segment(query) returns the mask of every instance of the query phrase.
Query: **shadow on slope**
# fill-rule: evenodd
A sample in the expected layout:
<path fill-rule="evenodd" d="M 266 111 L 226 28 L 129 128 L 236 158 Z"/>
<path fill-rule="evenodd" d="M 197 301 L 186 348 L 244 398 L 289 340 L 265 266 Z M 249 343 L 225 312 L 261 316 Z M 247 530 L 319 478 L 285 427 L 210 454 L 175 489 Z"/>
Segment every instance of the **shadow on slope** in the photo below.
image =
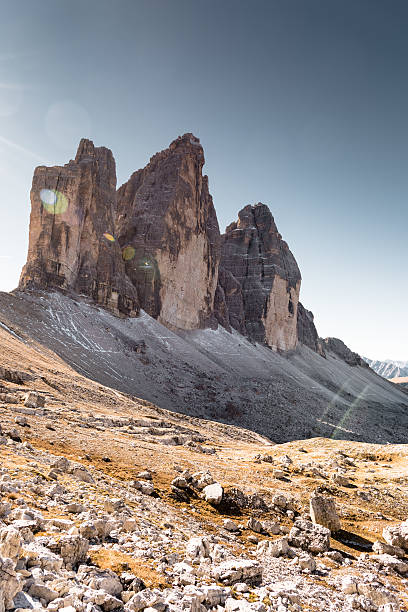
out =
<path fill-rule="evenodd" d="M 383 443 L 405 443 L 408 421 L 408 397 L 393 385 L 370 370 L 359 366 L 351 367 L 330 353 L 326 360 L 304 346 L 291 355 L 283 356 L 259 345 L 253 345 L 237 333 L 230 334 L 222 328 L 179 333 L 172 332 L 144 313 L 137 319 L 120 319 L 91 304 L 56 293 L 32 293 L 0 294 L 0 321 L 17 335 L 32 338 L 49 348 L 80 373 L 105 385 L 152 402 L 163 408 L 177 412 L 245 427 L 279 442 L 318 436 Z"/>

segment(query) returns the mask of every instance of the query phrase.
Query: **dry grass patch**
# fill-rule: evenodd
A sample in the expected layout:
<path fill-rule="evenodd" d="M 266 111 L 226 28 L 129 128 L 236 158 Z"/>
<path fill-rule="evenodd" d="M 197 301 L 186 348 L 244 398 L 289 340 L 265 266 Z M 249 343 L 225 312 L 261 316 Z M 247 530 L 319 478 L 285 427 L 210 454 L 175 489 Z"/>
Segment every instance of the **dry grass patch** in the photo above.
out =
<path fill-rule="evenodd" d="M 149 565 L 141 560 L 123 552 L 112 550 L 101 549 L 97 551 L 91 551 L 90 556 L 91 560 L 95 565 L 101 569 L 109 569 L 119 575 L 125 571 L 130 571 L 143 581 L 148 588 L 158 588 L 163 589 L 172 586 L 167 581 L 165 577 Z"/>

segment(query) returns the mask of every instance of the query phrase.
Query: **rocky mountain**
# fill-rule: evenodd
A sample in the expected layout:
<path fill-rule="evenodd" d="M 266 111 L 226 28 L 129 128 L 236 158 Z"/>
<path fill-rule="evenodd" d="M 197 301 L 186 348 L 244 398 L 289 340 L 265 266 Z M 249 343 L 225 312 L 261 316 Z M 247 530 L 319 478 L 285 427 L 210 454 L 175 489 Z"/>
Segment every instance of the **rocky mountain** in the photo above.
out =
<path fill-rule="evenodd" d="M 225 306 L 221 311 L 228 313 L 227 319 L 231 326 L 254 341 L 266 344 L 275 350 L 287 351 L 296 348 L 298 342 L 297 323 L 297 315 L 301 278 L 300 272 L 294 257 L 278 232 L 275 222 L 267 206 L 260 203 L 254 206 L 247 206 L 238 213 L 238 221 L 228 226 L 222 238 L 219 286 L 223 294 Z"/>
<path fill-rule="evenodd" d="M 191 134 L 187 134 L 171 143 L 169 148 L 153 156 L 146 167 L 134 173 L 118 191 L 115 230 L 125 264 L 126 273 L 137 292 L 141 306 L 144 310 L 167 326 L 179 329 L 197 329 L 213 324 L 214 300 L 218 277 L 220 233 L 214 207 L 208 188 L 208 178 L 201 173 L 204 163 L 204 153 L 199 141 Z"/>
<path fill-rule="evenodd" d="M 172 142 L 168 148 L 153 156 L 146 167 L 137 171 L 116 191 L 115 163 L 111 151 L 103 147 L 95 148 L 92 142 L 82 139 L 75 159 L 63 167 L 39 168 L 35 171 L 31 193 L 32 206 L 28 258 L 20 280 L 19 290 L 57 288 L 68 293 L 83 294 L 117 314 L 136 316 L 140 308 L 171 329 L 187 330 L 215 327 L 219 323 L 228 330 L 234 329 L 255 342 L 263 343 L 275 350 L 294 350 L 300 339 L 314 350 L 322 351 L 311 315 L 301 308 L 298 316 L 301 275 L 295 259 L 279 233 L 269 208 L 261 203 L 246 207 L 239 212 L 238 221 L 231 224 L 222 237 L 208 186 L 208 177 L 203 174 L 204 154 L 200 141 L 191 134 L 186 134 Z"/>
<path fill-rule="evenodd" d="M 376 373 L 385 378 L 390 379 L 400 377 L 408 377 L 408 361 L 397 361 L 387 360 L 383 361 L 377 360 L 372 360 L 368 358 L 364 357 L 364 359 L 368 364 Z"/>
<path fill-rule="evenodd" d="M 116 191 L 115 162 L 109 150 L 82 139 L 76 157 L 63 167 L 39 168 L 34 172 L 28 260 L 21 276 L 18 292 L 0 295 L 0 324 L 28 344 L 33 340 L 57 354 L 82 374 L 103 384 L 183 414 L 243 426 L 279 442 L 317 435 L 377 442 L 405 441 L 407 395 L 373 373 L 360 358 L 337 339 L 320 339 L 312 315 L 299 301 L 301 277 L 296 260 L 279 233 L 269 208 L 261 203 L 244 207 L 221 236 L 207 178 L 203 173 L 204 155 L 200 141 L 191 134 L 185 134 L 152 158 L 145 168 L 137 171 Z"/>
<path fill-rule="evenodd" d="M 221 237 L 206 175 L 201 175 L 205 157 L 198 139 L 187 133 L 155 156 L 116 191 L 115 165 L 111 151 L 82 140 L 75 159 L 62 167 L 36 168 L 33 181 L 28 259 L 17 291 L 0 294 L 0 612 L 34 610 L 57 612 L 301 612 L 305 610 L 393 612 L 408 611 L 408 529 L 407 460 L 408 394 L 379 376 L 338 338 L 319 339 L 312 314 L 299 303 L 301 274 L 266 205 L 246 206 Z"/>
<path fill-rule="evenodd" d="M 19 289 L 55 287 L 91 297 L 95 303 L 100 304 L 118 314 L 133 316 L 139 313 L 139 304 L 136 290 L 125 274 L 125 266 L 118 243 L 113 239 L 116 198 L 116 177 L 115 162 L 111 151 L 103 147 L 95 148 L 90 140 L 81 140 L 75 159 L 62 167 L 56 166 L 49 168 L 43 166 L 36 168 L 31 189 L 31 208 L 28 257 L 20 279 Z"/>
<path fill-rule="evenodd" d="M 305 309 L 303 305 L 299 302 L 298 304 L 297 319 L 297 327 L 298 341 L 324 357 L 325 355 L 324 342 L 318 335 L 314 322 L 314 316 L 312 312 Z"/>

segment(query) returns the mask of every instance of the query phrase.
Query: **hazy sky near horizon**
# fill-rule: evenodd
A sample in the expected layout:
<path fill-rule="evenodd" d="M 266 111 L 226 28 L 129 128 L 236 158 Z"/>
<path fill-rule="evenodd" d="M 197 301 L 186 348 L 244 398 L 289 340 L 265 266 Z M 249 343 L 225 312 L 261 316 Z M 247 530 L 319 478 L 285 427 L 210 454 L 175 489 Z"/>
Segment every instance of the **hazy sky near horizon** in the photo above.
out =
<path fill-rule="evenodd" d="M 302 275 L 301 303 L 314 312 L 318 333 L 342 338 L 353 350 L 372 358 L 408 360 L 407 204 L 408 182 L 408 1 L 402 0 L 158 0 L 15 0 L 2 3 L 0 29 L 0 218 L 2 237 L 0 244 L 0 291 L 14 289 L 26 258 L 30 207 L 29 194 L 34 166 L 63 164 L 74 157 L 79 138 L 86 137 L 113 150 L 117 165 L 118 185 L 179 135 L 190 131 L 200 138 L 205 151 L 207 173 L 222 232 L 244 205 L 261 201 L 269 205 L 279 229 L 297 259 Z"/>

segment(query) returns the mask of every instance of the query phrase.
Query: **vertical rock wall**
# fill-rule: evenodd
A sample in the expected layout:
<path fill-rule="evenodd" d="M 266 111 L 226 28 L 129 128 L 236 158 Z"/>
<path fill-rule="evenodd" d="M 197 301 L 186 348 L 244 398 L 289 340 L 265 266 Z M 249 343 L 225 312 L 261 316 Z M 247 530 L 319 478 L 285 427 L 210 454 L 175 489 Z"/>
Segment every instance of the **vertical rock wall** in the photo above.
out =
<path fill-rule="evenodd" d="M 96 302 L 119 314 L 134 316 L 139 310 L 136 289 L 127 279 L 118 243 L 113 239 L 114 225 L 113 212 L 116 193 L 116 175 L 115 164 L 111 151 L 103 147 L 95 148 L 90 140 L 81 140 L 76 157 L 63 167 L 39 167 L 35 170 L 31 192 L 31 209 L 28 258 L 21 275 L 19 288 L 23 290 L 29 288 L 58 288 L 89 296 Z"/>
<path fill-rule="evenodd" d="M 125 254 L 127 275 L 138 289 L 141 307 L 167 326 L 186 330 L 204 327 L 212 322 L 215 291 L 217 286 L 219 255 L 219 228 L 212 200 L 208 190 L 208 178 L 201 173 L 204 163 L 204 153 L 199 141 L 191 134 L 186 134 L 172 142 L 169 148 L 155 155 L 146 167 L 134 173 L 118 192 L 116 230 L 120 245 Z"/>
<path fill-rule="evenodd" d="M 322 339 L 318 335 L 314 322 L 314 317 L 312 312 L 305 309 L 303 305 L 299 302 L 298 306 L 297 321 L 297 327 L 298 341 L 307 346 L 322 356 L 325 356 L 325 352 Z"/>
<path fill-rule="evenodd" d="M 275 350 L 289 351 L 297 346 L 297 314 L 301 277 L 297 264 L 287 245 L 279 234 L 273 218 L 267 206 L 260 203 L 254 206 L 247 206 L 238 213 L 238 221 L 227 227 L 226 232 L 222 237 L 220 273 L 219 281 L 224 293 L 226 306 L 229 313 L 229 324 L 242 333 L 244 331 L 251 340 L 266 344 Z"/>

